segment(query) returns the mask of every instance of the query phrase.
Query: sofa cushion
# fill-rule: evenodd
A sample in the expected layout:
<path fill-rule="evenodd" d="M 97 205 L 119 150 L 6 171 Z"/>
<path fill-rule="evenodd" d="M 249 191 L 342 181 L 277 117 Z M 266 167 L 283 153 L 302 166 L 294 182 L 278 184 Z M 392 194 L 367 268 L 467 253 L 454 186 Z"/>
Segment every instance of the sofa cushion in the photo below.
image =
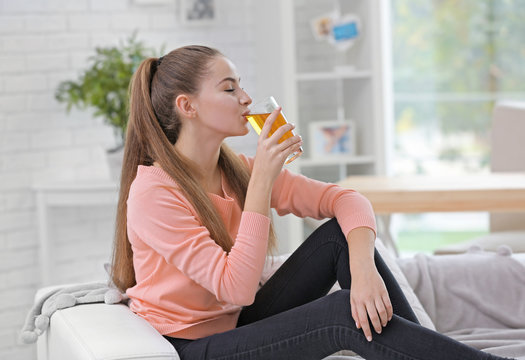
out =
<path fill-rule="evenodd" d="M 465 254 L 432 256 L 424 254 L 418 254 L 411 258 L 401 259 L 399 263 L 409 282 L 429 315 L 440 332 L 447 332 L 470 328 L 489 328 L 493 329 L 520 328 L 525 328 L 525 301 L 525 269 L 518 256 L 512 255 L 509 247 L 503 246 L 496 252 L 487 252 L 474 247 Z"/>
<path fill-rule="evenodd" d="M 81 360 L 106 360 L 131 359 L 180 360 L 179 356 L 171 344 L 165 339 L 147 322 L 129 310 L 128 306 L 121 304 L 108 305 L 101 303 L 80 305 L 57 311 L 52 316 L 49 330 L 38 339 L 38 360 L 68 360 L 72 359 Z"/>

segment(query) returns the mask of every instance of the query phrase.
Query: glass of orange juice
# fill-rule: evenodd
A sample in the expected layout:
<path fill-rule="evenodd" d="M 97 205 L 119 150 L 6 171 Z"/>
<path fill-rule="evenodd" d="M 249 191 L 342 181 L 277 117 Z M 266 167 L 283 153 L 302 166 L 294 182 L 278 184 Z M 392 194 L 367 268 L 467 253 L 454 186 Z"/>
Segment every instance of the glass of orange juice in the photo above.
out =
<path fill-rule="evenodd" d="M 256 132 L 260 134 L 263 126 L 270 113 L 279 107 L 277 102 L 272 95 L 254 104 L 249 107 L 250 113 L 246 117 L 249 122 Z M 287 121 L 282 111 L 281 111 L 271 128 L 268 136 L 270 136 L 280 127 L 286 124 Z M 291 154 L 286 160 L 285 165 L 293 161 L 303 153 L 302 146 L 299 150 Z M 291 130 L 284 134 L 278 142 L 280 143 L 296 134 Z"/>

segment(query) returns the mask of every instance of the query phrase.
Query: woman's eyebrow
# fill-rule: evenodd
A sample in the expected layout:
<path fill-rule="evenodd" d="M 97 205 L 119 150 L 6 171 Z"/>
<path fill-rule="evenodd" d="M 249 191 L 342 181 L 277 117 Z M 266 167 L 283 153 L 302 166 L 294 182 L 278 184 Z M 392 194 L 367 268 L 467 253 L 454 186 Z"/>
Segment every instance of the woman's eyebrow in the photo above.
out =
<path fill-rule="evenodd" d="M 237 80 L 232 77 L 227 77 L 223 79 L 216 85 L 219 85 L 226 81 L 230 81 L 235 83 L 239 82 L 239 84 L 241 79 L 240 76 L 238 80 Z"/>

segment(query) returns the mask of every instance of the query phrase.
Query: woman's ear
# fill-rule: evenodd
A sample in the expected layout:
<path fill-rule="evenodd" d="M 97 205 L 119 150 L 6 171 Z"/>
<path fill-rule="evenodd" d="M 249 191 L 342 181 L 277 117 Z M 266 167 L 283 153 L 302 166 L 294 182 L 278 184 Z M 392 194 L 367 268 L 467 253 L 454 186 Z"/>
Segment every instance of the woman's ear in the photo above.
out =
<path fill-rule="evenodd" d="M 179 114 L 187 118 L 194 118 L 196 115 L 196 111 L 189 96 L 184 94 L 182 94 L 177 96 L 175 100 L 175 105 Z"/>

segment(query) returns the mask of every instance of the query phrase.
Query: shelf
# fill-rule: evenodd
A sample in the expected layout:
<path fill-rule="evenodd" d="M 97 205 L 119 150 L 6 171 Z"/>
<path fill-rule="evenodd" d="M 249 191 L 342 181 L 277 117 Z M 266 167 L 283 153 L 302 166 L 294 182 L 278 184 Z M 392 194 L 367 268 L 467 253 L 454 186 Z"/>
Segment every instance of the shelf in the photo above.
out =
<path fill-rule="evenodd" d="M 386 79 L 383 68 L 388 69 L 383 52 L 386 47 L 381 37 L 389 31 L 382 20 L 390 15 L 382 11 L 389 8 L 387 2 L 376 0 L 339 1 L 341 14 L 356 13 L 367 27 L 362 36 L 350 52 L 337 52 L 312 36 L 311 19 L 318 17 L 320 13 L 333 11 L 333 3 L 322 0 L 310 0 L 308 1 L 279 1 L 281 12 L 280 43 L 278 47 L 268 47 L 267 51 L 261 51 L 259 62 L 273 64 L 273 57 L 277 48 L 282 56 L 282 63 L 274 65 L 282 68 L 282 83 L 288 118 L 296 119 L 298 132 L 302 129 L 307 132 L 310 124 L 321 119 L 354 119 L 359 130 L 352 140 L 363 145 L 354 157 L 349 155 L 309 157 L 313 150 L 293 162 L 290 170 L 314 179 L 330 183 L 334 183 L 351 175 L 358 175 L 382 173 L 384 164 L 385 125 L 384 120 L 388 113 L 384 100 Z M 283 223 L 282 236 L 288 240 L 285 246 L 292 251 L 296 249 L 311 231 L 300 218 L 288 217 Z M 265 28 L 260 24 L 261 28 L 258 33 L 263 44 L 266 43 Z M 265 79 L 270 90 L 274 85 L 273 80 Z"/>
<path fill-rule="evenodd" d="M 321 72 L 299 73 L 296 76 L 297 81 L 307 81 L 326 80 L 349 79 L 366 79 L 372 77 L 372 73 L 367 70 L 354 70 L 352 71 L 347 71 L 343 72 L 341 71 Z"/>
<path fill-rule="evenodd" d="M 374 156 L 370 155 L 362 155 L 360 156 L 343 157 L 327 158 L 321 158 L 317 159 L 313 158 L 300 158 L 298 164 L 302 167 L 330 166 L 339 165 L 355 165 L 370 164 L 374 164 L 376 160 Z"/>

